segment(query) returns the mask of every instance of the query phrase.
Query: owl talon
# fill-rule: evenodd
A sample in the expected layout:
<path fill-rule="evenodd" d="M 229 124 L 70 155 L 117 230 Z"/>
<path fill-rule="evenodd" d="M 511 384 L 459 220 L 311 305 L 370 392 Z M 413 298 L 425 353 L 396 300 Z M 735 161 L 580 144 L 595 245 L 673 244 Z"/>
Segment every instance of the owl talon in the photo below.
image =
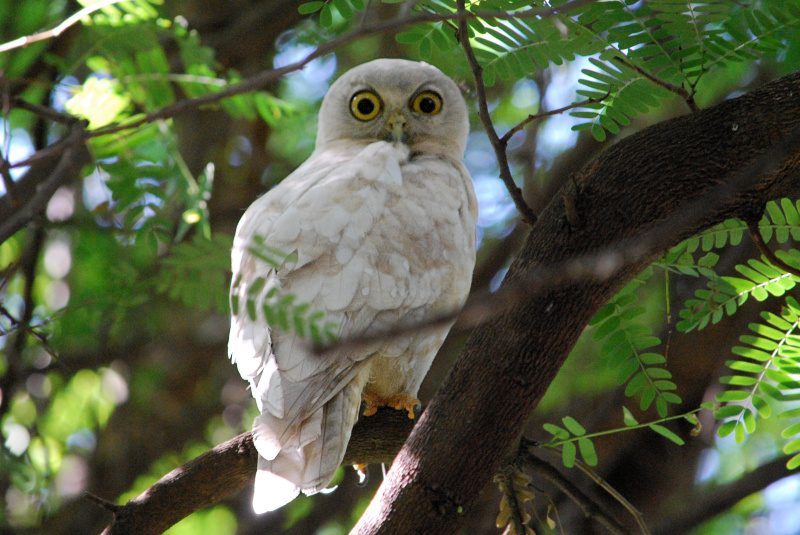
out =
<path fill-rule="evenodd" d="M 375 414 L 380 406 L 382 407 L 381 400 L 375 397 L 364 394 L 361 403 L 361 414 L 364 416 L 371 416 Z"/>
<path fill-rule="evenodd" d="M 379 407 L 390 407 L 399 410 L 403 410 L 407 411 L 409 419 L 415 419 L 421 412 L 421 402 L 413 396 L 404 393 L 384 398 L 368 393 L 362 394 L 361 413 L 364 416 L 371 416 L 375 414 Z"/>
<path fill-rule="evenodd" d="M 356 485 L 360 487 L 363 487 L 367 485 L 369 479 L 369 475 L 367 469 L 369 464 L 365 463 L 361 463 L 359 464 L 354 464 L 353 467 L 356 471 L 359 479 L 358 483 Z"/>
<path fill-rule="evenodd" d="M 388 399 L 387 405 L 397 410 L 407 410 L 409 419 L 415 419 L 417 412 L 421 412 L 421 402 L 414 397 L 407 394 L 399 394 Z"/>

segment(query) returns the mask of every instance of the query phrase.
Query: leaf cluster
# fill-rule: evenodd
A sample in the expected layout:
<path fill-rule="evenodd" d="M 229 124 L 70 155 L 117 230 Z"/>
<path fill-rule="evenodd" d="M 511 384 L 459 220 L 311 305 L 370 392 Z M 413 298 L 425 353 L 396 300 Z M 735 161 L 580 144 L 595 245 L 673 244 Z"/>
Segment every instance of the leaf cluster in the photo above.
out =
<path fill-rule="evenodd" d="M 745 264 L 738 265 L 734 268 L 741 276 L 719 276 L 712 270 L 718 256 L 710 250 L 739 245 L 747 226 L 740 221 L 732 219 L 711 228 L 697 236 L 685 241 L 674 248 L 661 262 L 672 262 L 680 273 L 708 278 L 706 288 L 696 290 L 694 298 L 687 301 L 680 313 L 681 320 L 676 327 L 683 332 L 702 329 L 709 324 L 716 324 L 726 316 L 731 316 L 751 297 L 760 303 L 772 296 L 778 297 L 793 289 L 798 281 L 796 277 L 775 267 L 765 258 L 751 259 Z M 759 224 L 760 233 L 768 244 L 773 238 L 782 245 L 790 239 L 800 237 L 800 216 L 797 205 L 788 199 L 782 199 L 778 202 L 772 201 L 767 204 L 766 211 Z M 777 250 L 776 255 L 790 266 L 800 266 L 800 250 Z M 699 261 L 704 269 L 690 272 L 691 266 L 695 261 L 693 256 L 699 248 L 708 253 Z"/>
<path fill-rule="evenodd" d="M 103 25 L 88 26 L 81 35 L 81 45 L 75 50 L 76 61 L 84 61 L 91 73 L 80 86 L 71 89 L 73 96 L 66 102 L 66 108 L 71 114 L 90 119 L 90 128 L 97 128 L 116 122 L 132 121 L 143 117 L 142 112 L 154 111 L 174 103 L 181 94 L 191 98 L 219 92 L 242 79 L 234 69 L 225 69 L 216 61 L 213 50 L 201 44 L 198 33 L 177 22 L 173 23 L 164 19 L 143 20 L 122 18 L 126 25 L 122 27 Z M 260 119 L 272 125 L 286 115 L 295 112 L 292 105 L 263 90 L 252 93 L 232 96 L 221 100 L 218 105 L 233 117 L 248 120 Z M 175 71 L 167 58 L 166 43 L 174 43 L 180 51 L 181 69 Z"/>
<path fill-rule="evenodd" d="M 717 401 L 725 404 L 714 413 L 718 419 L 725 420 L 719 429 L 720 436 L 727 436 L 733 433 L 737 442 L 742 444 L 747 434 L 755 432 L 758 418 L 771 418 L 774 406 L 784 408 L 786 403 L 800 401 L 800 382 L 797 378 L 800 373 L 800 335 L 797 330 L 800 323 L 800 303 L 791 296 L 787 296 L 780 314 L 765 311 L 761 312 L 763 323 L 751 323 L 748 327 L 753 334 L 742 334 L 739 340 L 745 345 L 735 346 L 731 351 L 740 359 L 726 361 L 726 366 L 733 370 L 733 374 L 721 378 L 721 383 L 735 388 L 717 394 Z M 791 470 L 800 465 L 800 436 L 785 444 L 783 452 L 792 456 L 786 464 Z M 786 426 L 782 433 L 783 438 L 789 439 L 800 433 L 800 422 Z M 779 419 L 796 419 L 800 414 L 800 408 L 780 410 Z"/>
<path fill-rule="evenodd" d="M 700 424 L 695 414 L 702 409 L 696 409 L 687 413 L 668 417 L 663 417 L 655 421 L 643 424 L 639 423 L 628 408 L 623 406 L 623 417 L 624 427 L 589 433 L 574 418 L 567 416 L 562 418 L 563 427 L 546 422 L 543 427 L 552 437 L 549 442 L 541 444 L 541 447 L 550 448 L 561 448 L 562 461 L 565 467 L 571 468 L 576 464 L 578 450 L 586 465 L 595 466 L 599 463 L 593 440 L 595 438 L 622 432 L 648 428 L 678 445 L 684 445 L 684 440 L 662 424 L 672 420 L 685 419 L 698 429 Z M 704 404 L 701 408 L 710 409 L 712 404 Z"/>
<path fill-rule="evenodd" d="M 531 76 L 538 71 L 583 57 L 590 65 L 581 71 L 579 98 L 596 100 L 571 113 L 581 121 L 573 129 L 589 129 L 597 140 L 604 140 L 608 132 L 615 134 L 637 117 L 660 106 L 669 96 L 678 95 L 692 107 L 699 83 L 711 72 L 730 63 L 747 61 L 778 52 L 786 46 L 785 40 L 800 28 L 800 5 L 787 1 L 779 6 L 739 5 L 727 0 L 714 0 L 698 3 L 675 0 L 591 2 L 552 17 L 524 16 L 531 3 L 505 0 L 486 0 L 467 4 L 467 9 L 478 16 L 468 19 L 468 36 L 483 71 L 484 82 L 490 87 L 498 80 L 516 80 Z M 396 35 L 397 41 L 414 47 L 420 59 L 428 59 L 435 51 L 446 52 L 458 47 L 454 22 L 420 23 Z M 336 14 L 346 21 L 363 8 L 360 1 L 335 0 L 308 2 L 299 6 L 302 13 L 320 12 L 320 24 L 324 27 L 333 26 Z M 443 0 L 416 2 L 413 11 L 451 15 L 456 11 L 455 2 Z M 493 11 L 519 14 L 516 18 L 497 18 L 490 16 Z"/>
<path fill-rule="evenodd" d="M 755 432 L 758 420 L 770 418 L 777 410 L 780 419 L 796 420 L 800 412 L 785 404 L 800 400 L 798 374 L 800 370 L 800 337 L 797 332 L 800 316 L 800 305 L 795 298 L 787 294 L 800 281 L 798 277 L 775 266 L 765 256 L 734 266 L 740 276 L 720 276 L 713 270 L 718 256 L 710 250 L 739 244 L 747 225 L 737 220 L 728 220 L 678 245 L 661 260 L 662 265 L 678 273 L 708 279 L 706 288 L 696 290 L 694 298 L 688 300 L 680 312 L 679 330 L 686 332 L 720 322 L 724 317 L 735 315 L 750 297 L 759 302 L 783 297 L 780 312 L 761 311 L 761 323 L 750 323 L 748 332 L 739 337 L 741 344 L 733 347 L 731 352 L 739 358 L 725 361 L 734 374 L 721 377 L 721 383 L 730 387 L 716 396 L 717 401 L 724 404 L 715 411 L 715 417 L 723 421 L 718 431 L 721 437 L 733 434 L 738 443 L 743 442 L 747 434 Z M 766 243 L 772 241 L 783 245 L 800 236 L 800 203 L 785 198 L 769 202 L 759 225 L 759 232 Z M 793 455 L 786 464 L 791 468 L 800 467 L 800 440 L 794 438 L 800 431 L 799 424 L 790 423 L 782 431 L 783 438 L 791 440 L 784 445 L 784 454 Z M 800 251 L 792 247 L 775 253 L 781 260 L 792 267 L 800 266 Z M 707 253 L 695 264 L 694 256 L 699 251 Z"/>
<path fill-rule="evenodd" d="M 637 303 L 638 298 L 636 290 L 654 274 L 652 268 L 648 268 L 622 290 L 598 312 L 589 325 L 595 327 L 594 339 L 599 342 L 603 342 L 600 348 L 600 357 L 608 367 L 616 371 L 618 384 L 627 384 L 625 388 L 626 397 L 639 396 L 641 410 L 647 410 L 655 402 L 656 410 L 662 418 L 667 416 L 669 404 L 681 404 L 681 398 L 674 392 L 678 386 L 672 381 L 672 373 L 665 367 L 667 357 L 652 350 L 662 344 L 660 338 L 654 335 L 652 328 L 643 321 L 647 308 Z"/>

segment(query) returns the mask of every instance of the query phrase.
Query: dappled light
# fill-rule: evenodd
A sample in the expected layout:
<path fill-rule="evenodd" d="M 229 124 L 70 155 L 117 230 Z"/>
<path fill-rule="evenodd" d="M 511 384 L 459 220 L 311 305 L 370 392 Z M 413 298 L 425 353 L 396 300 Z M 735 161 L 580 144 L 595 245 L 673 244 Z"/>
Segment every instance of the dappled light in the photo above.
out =
<path fill-rule="evenodd" d="M 708 535 L 739 533 L 800 535 L 800 209 L 797 172 L 800 141 L 800 4 L 798 0 L 739 3 L 731 1 L 467 2 L 461 0 L 175 1 L 75 2 L 0 0 L 0 262 L 0 531 L 12 533 L 222 535 L 270 533 L 329 535 L 405 531 L 515 535 L 629 533 Z M 449 270 L 463 251 L 419 245 L 468 212 L 468 201 L 442 215 L 455 197 L 425 198 L 394 237 L 385 236 L 351 280 L 375 276 L 380 285 L 347 287 L 357 305 L 339 316 L 310 302 L 316 290 L 337 307 L 344 294 L 287 279 L 338 269 L 361 252 L 342 246 L 326 265 L 316 264 L 308 249 L 353 241 L 350 206 L 383 194 L 387 205 L 408 201 L 408 189 L 388 194 L 379 182 L 318 203 L 306 220 L 290 219 L 308 191 L 297 185 L 278 210 L 253 223 L 264 229 L 285 215 L 284 236 L 314 227 L 307 249 L 255 239 L 243 253 L 267 267 L 247 284 L 230 269 L 234 235 L 247 206 L 270 192 L 314 153 L 322 99 L 343 73 L 379 57 L 429 62 L 455 83 L 470 112 L 464 163 L 477 198 L 477 262 L 466 306 L 426 307 L 411 298 L 455 283 L 430 266 L 418 270 L 419 289 L 388 284 L 429 254 Z M 295 383 L 285 379 L 322 363 L 342 362 L 328 374 L 310 375 L 308 388 L 329 398 L 360 358 L 371 363 L 380 342 L 415 340 L 454 322 L 419 390 L 419 406 L 360 411 L 328 489 L 260 516 L 252 508 L 259 430 L 252 434 L 267 368 L 287 392 Z M 374 152 L 354 164 L 409 188 L 403 165 L 427 166 L 429 153 L 408 150 L 410 134 L 398 126 L 379 138 L 397 166 L 379 166 Z M 422 122 L 448 111 L 439 88 L 411 87 L 399 108 Z M 376 95 L 356 116 L 348 100 L 349 137 L 389 103 L 363 77 L 352 94 Z M 285 371 L 266 358 L 286 333 L 304 346 L 305 365 Z M 415 244 L 421 253 L 402 262 L 403 233 L 434 214 L 442 216 Z M 391 219 L 373 203 L 364 209 L 367 235 Z M 231 310 L 254 320 L 229 347 Z M 436 165 L 462 171 L 460 155 L 435 154 Z M 231 363 L 229 354 L 247 343 L 257 358 Z M 367 322 L 375 296 L 396 300 Z M 333 169 L 350 169 L 329 152 L 314 158 Z M 466 129 L 467 118 L 432 144 Z M 430 172 L 425 186 L 450 175 Z M 326 405 L 305 391 L 296 399 Z M 314 180 L 347 179 L 333 171 Z M 364 463 L 367 480 L 349 465 Z M 242 381 L 236 365 L 256 378 Z M 357 378 L 374 385 L 376 374 Z"/>

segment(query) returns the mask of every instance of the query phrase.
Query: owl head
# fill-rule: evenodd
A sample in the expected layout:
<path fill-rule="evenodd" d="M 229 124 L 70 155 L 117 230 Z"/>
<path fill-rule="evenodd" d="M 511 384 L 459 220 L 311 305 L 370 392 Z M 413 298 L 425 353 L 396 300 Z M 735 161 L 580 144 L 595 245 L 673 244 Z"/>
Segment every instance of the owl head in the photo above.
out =
<path fill-rule="evenodd" d="M 469 128 L 467 108 L 458 86 L 437 68 L 425 63 L 399 59 L 378 59 L 350 69 L 332 85 L 323 100 L 320 112 L 316 149 L 323 150 L 339 141 L 357 141 L 366 145 L 380 140 L 407 144 L 411 152 L 445 155 L 459 160 L 463 157 Z"/>

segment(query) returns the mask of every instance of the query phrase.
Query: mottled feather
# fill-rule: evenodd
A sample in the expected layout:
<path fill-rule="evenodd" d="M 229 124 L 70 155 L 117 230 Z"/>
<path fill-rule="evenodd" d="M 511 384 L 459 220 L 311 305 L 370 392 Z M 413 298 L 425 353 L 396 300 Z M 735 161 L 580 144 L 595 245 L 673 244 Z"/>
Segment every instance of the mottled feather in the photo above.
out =
<path fill-rule="evenodd" d="M 350 70 L 331 87 L 322 104 L 316 150 L 304 164 L 247 209 L 237 229 L 232 256 L 233 280 L 232 295 L 233 312 L 229 351 L 243 378 L 248 380 L 261 414 L 254 422 L 254 441 L 260 455 L 253 507 L 259 512 L 276 509 L 303 492 L 310 495 L 327 487 L 341 462 L 365 391 L 382 399 L 397 394 L 415 395 L 451 325 L 423 330 L 353 348 L 335 348 L 321 355 L 313 352 L 310 342 L 292 331 L 270 327 L 262 308 L 278 295 L 295 295 L 295 303 L 308 303 L 311 310 L 325 311 L 340 337 L 382 332 L 404 324 L 414 324 L 458 309 L 467 297 L 474 265 L 477 208 L 470 177 L 461 162 L 468 130 L 466 107 L 456 85 L 432 66 L 401 60 L 377 60 Z M 370 123 L 355 119 L 349 109 L 352 96 L 363 89 L 379 94 L 384 111 Z M 416 116 L 409 108 L 412 97 L 424 90 L 436 92 L 442 99 L 442 111 L 432 116 Z M 258 237 L 273 248 L 292 256 L 279 268 L 249 252 Z M 406 119 L 403 142 L 387 137 L 383 114 L 399 108 Z M 255 315 L 247 308 L 248 298 L 255 303 Z"/>

